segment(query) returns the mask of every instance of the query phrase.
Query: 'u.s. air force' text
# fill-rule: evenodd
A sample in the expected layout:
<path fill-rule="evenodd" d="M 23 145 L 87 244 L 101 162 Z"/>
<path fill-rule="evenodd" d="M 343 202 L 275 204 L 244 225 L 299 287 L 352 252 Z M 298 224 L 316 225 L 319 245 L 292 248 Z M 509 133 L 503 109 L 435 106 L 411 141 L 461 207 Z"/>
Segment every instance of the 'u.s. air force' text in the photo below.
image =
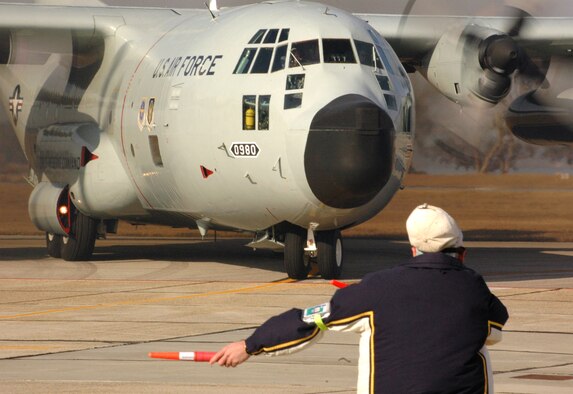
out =
<path fill-rule="evenodd" d="M 162 58 L 159 62 L 153 74 L 153 78 L 157 78 L 179 76 L 193 76 L 214 75 L 215 73 L 216 62 L 222 58 L 222 55 L 208 55 L 206 56 L 200 55 L 198 56 L 181 56 L 170 58 Z"/>

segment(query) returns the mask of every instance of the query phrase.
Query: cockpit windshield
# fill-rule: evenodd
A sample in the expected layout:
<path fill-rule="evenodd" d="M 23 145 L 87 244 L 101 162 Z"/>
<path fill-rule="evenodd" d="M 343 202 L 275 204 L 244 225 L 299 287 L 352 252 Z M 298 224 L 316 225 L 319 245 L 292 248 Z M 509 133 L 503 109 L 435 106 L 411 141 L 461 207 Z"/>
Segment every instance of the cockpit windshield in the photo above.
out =
<path fill-rule="evenodd" d="M 277 47 L 272 67 L 272 72 L 273 72 L 284 69 L 286 65 L 287 46 L 286 44 L 278 47 Z"/>
<path fill-rule="evenodd" d="M 319 46 L 318 39 L 292 43 L 291 50 L 289 61 L 289 67 L 295 67 L 308 65 L 320 63 Z"/>
<path fill-rule="evenodd" d="M 261 48 L 258 53 L 258 55 L 252 68 L 250 73 L 268 73 L 269 68 L 273 52 L 273 48 Z"/>
<path fill-rule="evenodd" d="M 351 43 L 349 39 L 322 39 L 323 47 L 323 57 L 325 63 L 356 63 L 356 59 L 353 51 Z"/>
<path fill-rule="evenodd" d="M 290 28 L 274 29 L 260 29 L 250 38 L 248 47 L 244 49 L 234 71 L 235 74 L 264 74 L 284 70 L 287 66 L 293 68 L 322 63 L 331 64 L 341 63 L 346 64 L 360 64 L 372 67 L 378 70 L 386 70 L 391 73 L 395 72 L 385 55 L 382 44 L 344 38 L 333 38 L 313 39 L 288 43 Z"/>

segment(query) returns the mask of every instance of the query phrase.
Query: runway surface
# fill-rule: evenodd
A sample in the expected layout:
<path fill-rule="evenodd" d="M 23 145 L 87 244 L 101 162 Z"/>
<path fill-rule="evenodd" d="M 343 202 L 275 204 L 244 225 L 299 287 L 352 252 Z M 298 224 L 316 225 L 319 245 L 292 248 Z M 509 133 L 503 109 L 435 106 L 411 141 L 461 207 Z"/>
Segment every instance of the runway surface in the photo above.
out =
<path fill-rule="evenodd" d="M 2 392 L 19 393 L 39 392 L 132 393 L 170 392 L 203 393 L 354 393 L 357 374 L 358 336 L 350 334 L 330 333 L 317 345 L 295 355 L 280 357 L 255 356 L 237 369 L 227 369 L 200 363 L 154 360 L 147 357 L 149 351 L 183 351 L 218 350 L 223 344 L 246 337 L 258 325 L 271 316 L 292 307 L 306 307 L 326 301 L 337 289 L 318 277 L 299 282 L 288 281 L 282 267 L 282 255 L 244 248 L 245 240 L 233 239 L 218 242 L 182 239 L 133 239 L 115 238 L 98 242 L 93 261 L 72 263 L 46 257 L 43 239 L 35 237 L 0 237 L 0 385 Z M 490 349 L 497 393 L 573 393 L 573 243 L 469 243 L 467 264 L 483 274 L 491 289 L 508 307 L 510 314 L 503 341 Z M 396 264 L 409 256 L 408 244 L 374 239 L 346 239 L 344 280 L 353 283 L 369 272 Z"/>

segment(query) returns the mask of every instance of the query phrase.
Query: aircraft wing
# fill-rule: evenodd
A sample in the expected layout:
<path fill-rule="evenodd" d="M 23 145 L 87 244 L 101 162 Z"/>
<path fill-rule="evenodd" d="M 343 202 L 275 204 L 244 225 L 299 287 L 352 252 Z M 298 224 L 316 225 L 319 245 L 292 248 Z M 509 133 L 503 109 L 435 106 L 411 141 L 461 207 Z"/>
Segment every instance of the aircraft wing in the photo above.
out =
<path fill-rule="evenodd" d="M 388 41 L 408 71 L 420 71 L 428 81 L 446 97 L 461 105 L 472 105 L 476 103 L 497 104 L 508 95 L 517 78 L 531 91 L 512 101 L 506 115 L 506 121 L 514 135 L 528 142 L 539 144 L 560 144 L 573 145 L 573 70 L 571 62 L 573 58 L 573 17 L 532 17 L 523 12 L 518 17 L 504 17 L 432 16 L 355 14 L 364 19 Z"/>
<path fill-rule="evenodd" d="M 91 32 L 113 33 L 116 27 L 123 25 L 134 25 L 142 29 L 152 28 L 160 25 L 165 19 L 180 15 L 187 15 L 200 12 L 204 13 L 208 10 L 152 8 L 103 7 L 65 6 L 55 6 L 28 4 L 0 4 L 0 29 L 33 29 L 38 30 L 42 29 L 69 30 Z"/>
<path fill-rule="evenodd" d="M 487 17 L 453 16 L 392 15 L 388 14 L 354 14 L 366 21 L 388 41 L 401 59 L 406 62 L 419 60 L 432 51 L 446 32 L 453 27 L 474 25 L 509 33 L 513 27 L 520 22 L 520 17 Z M 573 47 L 573 17 L 551 17 L 537 18 L 526 18 L 526 20 L 518 35 L 512 37 L 519 45 L 527 49 L 531 49 L 548 56 L 556 55 L 565 56 L 571 56 Z"/>

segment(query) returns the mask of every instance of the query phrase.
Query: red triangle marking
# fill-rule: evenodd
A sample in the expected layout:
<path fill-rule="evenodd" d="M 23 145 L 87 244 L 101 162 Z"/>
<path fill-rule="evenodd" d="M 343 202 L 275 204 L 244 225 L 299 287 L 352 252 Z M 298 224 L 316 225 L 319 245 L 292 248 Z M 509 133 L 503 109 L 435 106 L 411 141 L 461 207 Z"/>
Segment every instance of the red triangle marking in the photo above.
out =
<path fill-rule="evenodd" d="M 206 179 L 211 175 L 214 173 L 214 172 L 205 167 L 201 165 L 200 167 L 203 178 Z"/>

